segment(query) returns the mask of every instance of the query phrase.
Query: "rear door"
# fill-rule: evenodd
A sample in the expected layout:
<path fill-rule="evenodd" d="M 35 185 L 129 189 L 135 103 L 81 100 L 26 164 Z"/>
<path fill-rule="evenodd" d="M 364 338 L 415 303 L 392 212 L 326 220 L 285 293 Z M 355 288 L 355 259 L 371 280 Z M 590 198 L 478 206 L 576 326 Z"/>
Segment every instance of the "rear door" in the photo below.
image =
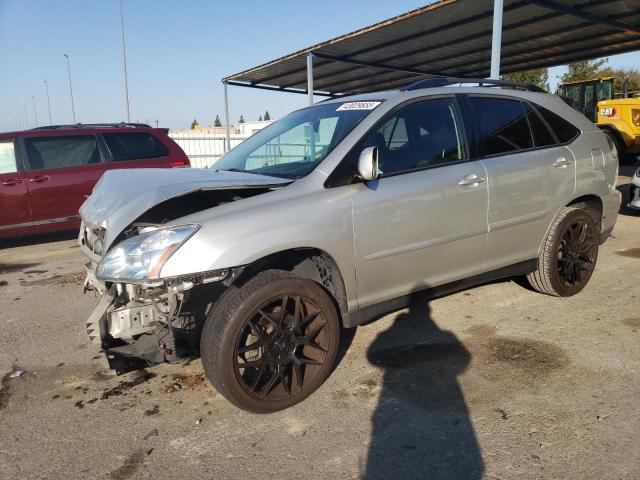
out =
<path fill-rule="evenodd" d="M 15 139 L 11 138 L 0 139 L 0 237 L 4 237 L 32 233 L 33 225 L 28 198 L 27 180 L 16 151 Z"/>
<path fill-rule="evenodd" d="M 569 198 L 575 187 L 575 160 L 570 151 L 561 145 L 543 120 L 528 103 L 515 98 L 470 96 L 469 100 L 477 130 L 479 155 L 488 173 L 489 201 L 488 221 L 489 230 L 485 269 L 490 270 L 536 258 L 539 246 L 550 222 L 562 199 Z"/>
<path fill-rule="evenodd" d="M 109 162 L 109 169 L 120 168 L 151 168 L 175 166 L 170 164 L 169 159 L 169 149 L 159 141 L 155 136 L 148 132 L 103 132 L 102 136 L 108 151 L 107 161 Z"/>
<path fill-rule="evenodd" d="M 78 210 L 106 168 L 106 164 L 102 162 L 102 157 L 96 136 L 92 134 L 77 134 L 73 133 L 48 136 L 27 136 L 23 139 L 30 169 L 27 176 L 33 220 L 38 231 L 61 230 L 75 228 L 79 225 Z"/>

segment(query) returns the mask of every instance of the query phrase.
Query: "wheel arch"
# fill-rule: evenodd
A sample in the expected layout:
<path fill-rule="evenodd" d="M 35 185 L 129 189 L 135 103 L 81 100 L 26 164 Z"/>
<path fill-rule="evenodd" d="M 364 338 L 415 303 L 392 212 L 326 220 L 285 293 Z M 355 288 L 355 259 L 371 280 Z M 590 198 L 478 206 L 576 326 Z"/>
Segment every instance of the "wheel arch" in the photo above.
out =
<path fill-rule="evenodd" d="M 279 269 L 288 271 L 302 278 L 309 279 L 320 285 L 331 297 L 340 315 L 343 325 L 348 315 L 348 305 L 346 287 L 343 276 L 337 263 L 332 256 L 323 250 L 311 247 L 303 247 L 284 250 L 267 255 L 256 260 L 245 266 L 243 270 L 234 283 L 242 284 L 260 272 L 271 269 Z"/>
<path fill-rule="evenodd" d="M 601 223 L 603 212 L 603 204 L 602 199 L 598 196 L 594 194 L 587 194 L 589 195 L 584 195 L 577 198 L 568 203 L 565 207 L 581 208 L 590 212 L 593 216 L 599 229 L 601 227 Z"/>
<path fill-rule="evenodd" d="M 592 194 L 586 194 L 573 199 L 564 205 L 560 206 L 555 213 L 544 234 L 541 240 L 538 251 L 538 257 L 541 253 L 550 230 L 558 217 L 560 215 L 564 208 L 569 207 L 581 208 L 587 210 L 592 214 L 598 228 L 601 230 L 603 210 L 603 201 L 598 195 Z"/>

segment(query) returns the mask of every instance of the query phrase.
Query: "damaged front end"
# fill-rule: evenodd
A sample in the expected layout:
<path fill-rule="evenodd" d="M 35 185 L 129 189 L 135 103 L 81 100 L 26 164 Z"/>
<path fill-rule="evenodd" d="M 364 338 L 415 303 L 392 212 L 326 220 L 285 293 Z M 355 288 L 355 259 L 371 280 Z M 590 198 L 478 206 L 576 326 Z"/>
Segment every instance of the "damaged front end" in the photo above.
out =
<path fill-rule="evenodd" d="M 181 272 L 161 274 L 163 267 L 181 247 L 201 229 L 198 222 L 175 223 L 193 214 L 266 193 L 288 184 L 290 180 L 236 172 L 218 172 L 207 169 L 187 169 L 166 171 L 161 168 L 106 171 L 80 210 L 82 221 L 79 239 L 80 246 L 89 260 L 84 290 L 96 292 L 101 298 L 86 323 L 90 340 L 100 344 L 112 368 L 119 374 L 148 365 L 199 354 L 199 336 L 207 308 L 241 271 L 242 267 L 210 270 L 205 258 L 191 258 L 192 264 Z M 193 243 L 201 244 L 203 240 L 195 238 Z M 197 269 L 202 264 L 203 272 Z"/>
<path fill-rule="evenodd" d="M 98 293 L 100 299 L 86 322 L 86 330 L 91 342 L 100 344 L 102 350 L 106 355 L 110 368 L 121 374 L 157 363 L 168 362 L 198 355 L 200 330 L 207 310 L 207 302 L 218 295 L 238 272 L 226 269 L 201 273 L 178 278 L 171 278 L 149 283 L 103 282 L 96 277 L 94 268 L 89 263 L 84 289 Z"/>

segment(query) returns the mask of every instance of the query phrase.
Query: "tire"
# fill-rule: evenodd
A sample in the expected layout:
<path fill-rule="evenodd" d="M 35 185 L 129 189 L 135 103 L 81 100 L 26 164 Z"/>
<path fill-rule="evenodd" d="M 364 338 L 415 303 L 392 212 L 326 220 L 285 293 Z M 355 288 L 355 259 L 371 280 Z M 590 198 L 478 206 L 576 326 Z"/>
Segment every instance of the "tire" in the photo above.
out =
<path fill-rule="evenodd" d="M 556 218 L 550 228 L 544 241 L 543 247 L 538 259 L 538 269 L 526 276 L 529 283 L 538 292 L 554 296 L 567 297 L 577 294 L 585 287 L 591 277 L 596 265 L 599 243 L 599 235 L 596 221 L 591 213 L 583 209 L 571 207 L 565 207 Z"/>
<path fill-rule="evenodd" d="M 208 379 L 219 393 L 239 408 L 253 413 L 270 413 L 290 407 L 306 398 L 325 381 L 332 369 L 339 347 L 341 328 L 337 311 L 330 296 L 316 283 L 280 270 L 268 270 L 258 274 L 241 286 L 232 286 L 223 293 L 209 313 L 203 328 L 200 347 L 203 366 Z"/>

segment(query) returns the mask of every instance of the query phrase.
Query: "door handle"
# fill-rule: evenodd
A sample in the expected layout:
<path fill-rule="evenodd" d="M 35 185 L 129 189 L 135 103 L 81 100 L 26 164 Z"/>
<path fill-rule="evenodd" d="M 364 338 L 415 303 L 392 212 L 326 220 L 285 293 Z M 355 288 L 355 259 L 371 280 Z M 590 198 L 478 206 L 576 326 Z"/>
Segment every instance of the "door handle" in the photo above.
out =
<path fill-rule="evenodd" d="M 470 174 L 472 175 L 467 175 L 461 179 L 458 183 L 459 186 L 477 186 L 481 183 L 485 181 L 485 177 L 479 177 L 479 176 L 475 174 Z"/>
<path fill-rule="evenodd" d="M 570 161 L 564 157 L 559 157 L 561 158 L 556 159 L 552 166 L 556 168 L 564 168 L 569 165 L 570 165 Z"/>
<path fill-rule="evenodd" d="M 2 185 L 9 186 L 13 186 L 24 183 L 22 179 L 15 178 L 11 178 L 2 182 Z"/>
<path fill-rule="evenodd" d="M 33 183 L 41 183 L 47 181 L 48 181 L 52 178 L 50 176 L 46 175 L 39 175 L 35 177 L 30 179 L 29 181 Z"/>

